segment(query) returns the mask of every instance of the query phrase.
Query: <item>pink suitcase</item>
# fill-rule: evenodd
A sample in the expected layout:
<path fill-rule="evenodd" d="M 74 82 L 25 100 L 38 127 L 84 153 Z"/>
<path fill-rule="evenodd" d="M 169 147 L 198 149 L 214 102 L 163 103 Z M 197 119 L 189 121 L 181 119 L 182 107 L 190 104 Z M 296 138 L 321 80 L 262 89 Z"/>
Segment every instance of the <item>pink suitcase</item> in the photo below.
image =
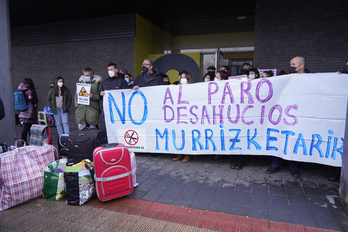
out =
<path fill-rule="evenodd" d="M 95 176 L 94 174 L 97 196 L 101 201 L 105 201 L 124 196 L 132 193 L 133 189 L 133 182 L 131 164 L 131 159 L 129 151 L 123 144 L 119 143 L 113 143 L 100 146 L 94 149 L 93 154 Z"/>

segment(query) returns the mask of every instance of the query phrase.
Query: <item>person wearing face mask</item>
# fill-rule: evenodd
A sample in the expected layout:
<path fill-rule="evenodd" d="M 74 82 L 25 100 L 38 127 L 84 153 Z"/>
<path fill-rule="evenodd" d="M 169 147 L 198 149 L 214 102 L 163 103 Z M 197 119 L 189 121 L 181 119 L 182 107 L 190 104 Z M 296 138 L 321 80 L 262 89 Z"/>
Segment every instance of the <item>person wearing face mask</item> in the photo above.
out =
<path fill-rule="evenodd" d="M 134 81 L 134 85 L 133 89 L 136 90 L 137 90 L 141 87 L 154 86 L 163 84 L 163 80 L 162 76 L 154 66 L 154 64 L 152 60 L 150 59 L 144 59 L 142 66 L 142 72 L 137 77 Z"/>
<path fill-rule="evenodd" d="M 131 89 L 134 87 L 134 82 L 132 78 L 131 74 L 127 73 L 124 74 L 124 79 L 127 83 L 128 87 L 126 88 Z"/>
<path fill-rule="evenodd" d="M 47 105 L 51 108 L 51 112 L 53 113 L 56 125 L 57 131 L 59 136 L 62 134 L 69 134 L 70 132 L 69 124 L 68 115 L 72 101 L 72 97 L 70 92 L 68 88 L 64 85 L 64 81 L 63 77 L 58 76 L 55 83 L 54 87 L 49 90 L 47 97 Z"/>
<path fill-rule="evenodd" d="M 203 82 L 210 82 L 211 80 L 210 79 L 210 75 L 207 73 L 206 73 L 203 78 Z"/>
<path fill-rule="evenodd" d="M 249 75 L 250 65 L 249 63 L 243 63 L 241 73 L 238 75 Z"/>
<path fill-rule="evenodd" d="M 162 74 L 163 81 L 163 85 L 171 85 L 168 75 L 164 74 Z"/>
<path fill-rule="evenodd" d="M 179 84 L 182 85 L 190 84 L 194 83 L 194 80 L 191 73 L 187 71 L 183 70 L 180 76 Z M 190 158 L 190 155 L 184 155 L 186 156 L 181 155 L 177 155 L 176 157 L 171 160 L 176 161 L 178 161 L 182 159 L 183 159 L 182 162 L 185 163 L 189 162 Z"/>
<path fill-rule="evenodd" d="M 127 89 L 128 87 L 128 85 L 125 79 L 124 78 L 123 74 L 119 73 L 118 72 L 117 65 L 114 63 L 109 63 L 107 69 L 108 67 L 108 75 L 109 77 L 102 82 L 100 89 L 100 96 L 102 96 L 102 98 L 105 94 L 105 90 L 122 89 Z"/>
<path fill-rule="evenodd" d="M 299 56 L 292 58 L 290 62 L 290 67 L 289 69 L 290 73 L 295 73 L 299 74 L 310 73 L 308 72 L 310 71 L 305 68 L 305 59 L 302 57 L 297 57 Z M 282 163 L 282 159 L 278 157 L 272 157 L 271 160 L 271 166 L 267 169 L 266 173 L 268 174 L 272 174 L 277 172 L 280 171 L 281 165 Z M 289 167 L 291 175 L 295 178 L 299 178 L 300 176 L 299 172 L 298 171 L 298 162 L 296 161 L 289 161 Z"/>
<path fill-rule="evenodd" d="M 311 72 L 309 70 L 305 68 L 305 59 L 302 57 L 293 57 L 290 62 L 289 73 L 295 73 L 300 74 L 307 73 Z"/>
<path fill-rule="evenodd" d="M 259 72 L 257 68 L 252 68 L 249 70 L 248 81 L 252 81 L 252 80 L 260 78 L 260 76 Z"/>
<path fill-rule="evenodd" d="M 213 66 L 209 66 L 207 69 L 207 73 L 210 77 L 210 81 L 213 81 L 215 77 L 215 72 L 216 68 Z"/>
<path fill-rule="evenodd" d="M 96 129 L 98 124 L 99 118 L 99 102 L 101 98 L 100 92 L 99 90 L 102 79 L 99 75 L 94 75 L 94 70 L 90 68 L 86 68 L 82 71 L 83 75 L 80 76 L 79 81 L 81 83 L 91 84 L 91 91 L 88 95 L 90 99 L 89 105 L 78 104 L 76 94 L 75 92 L 75 118 L 78 125 L 78 130 L 83 130 L 88 124 L 91 129 Z"/>

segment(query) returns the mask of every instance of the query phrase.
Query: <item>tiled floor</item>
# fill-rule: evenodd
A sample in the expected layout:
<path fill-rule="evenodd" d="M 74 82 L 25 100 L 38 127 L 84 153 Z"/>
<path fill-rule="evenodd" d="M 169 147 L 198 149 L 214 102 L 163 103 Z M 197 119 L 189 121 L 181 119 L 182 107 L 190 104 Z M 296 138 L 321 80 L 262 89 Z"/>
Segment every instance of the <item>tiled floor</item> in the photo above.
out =
<path fill-rule="evenodd" d="M 247 156 L 245 167 L 240 171 L 229 168 L 231 156 L 220 156 L 220 160 L 212 161 L 212 156 L 196 156 L 187 164 L 177 161 L 172 161 L 173 155 L 161 155 L 137 154 L 137 180 L 140 184 L 130 196 L 131 198 L 213 211 L 237 215 L 297 224 L 321 228 L 348 231 L 348 218 L 338 202 L 338 182 L 331 182 L 327 180 L 329 167 L 321 165 L 302 163 L 300 167 L 301 179 L 292 178 L 285 161 L 280 172 L 271 175 L 265 174 L 269 164 L 269 157 Z"/>
<path fill-rule="evenodd" d="M 297 179 L 293 178 L 289 172 L 287 162 L 283 162 L 282 170 L 271 175 L 265 174 L 270 162 L 270 157 L 254 156 L 247 156 L 244 168 L 239 171 L 228 167 L 233 156 L 220 156 L 219 160 L 213 161 L 211 156 L 192 156 L 190 162 L 172 161 L 174 155 L 162 154 L 141 154 L 137 153 L 137 181 L 139 185 L 129 197 L 130 198 L 212 211 L 261 219 L 277 221 L 333 230 L 348 231 L 348 217 L 340 205 L 338 198 L 338 192 L 339 182 L 331 182 L 327 180 L 330 167 L 316 164 L 301 163 L 299 167 L 301 177 Z M 57 141 L 56 129 L 52 127 L 52 134 L 53 144 L 56 145 Z M 17 125 L 17 134 L 20 134 L 21 128 Z"/>

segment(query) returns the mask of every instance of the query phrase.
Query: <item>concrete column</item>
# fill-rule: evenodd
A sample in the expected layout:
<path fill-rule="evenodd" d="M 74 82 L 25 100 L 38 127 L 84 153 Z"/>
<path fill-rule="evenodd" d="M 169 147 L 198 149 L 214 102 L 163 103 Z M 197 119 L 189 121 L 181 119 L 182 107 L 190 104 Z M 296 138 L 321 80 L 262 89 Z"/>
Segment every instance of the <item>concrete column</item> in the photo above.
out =
<path fill-rule="evenodd" d="M 16 138 L 15 119 L 13 97 L 13 87 L 11 69 L 11 54 L 10 31 L 9 6 L 9 0 L 0 0 L 0 64 L 0 96 L 3 101 L 5 109 L 5 118 L 0 121 L 0 142 L 9 145 L 14 144 L 14 138 Z"/>
<path fill-rule="evenodd" d="M 347 108 L 346 123 L 345 127 L 344 146 L 342 161 L 342 165 L 340 182 L 339 193 L 339 198 L 342 205 L 346 213 L 348 214 L 348 120 L 347 122 L 348 116 L 348 106 Z"/>

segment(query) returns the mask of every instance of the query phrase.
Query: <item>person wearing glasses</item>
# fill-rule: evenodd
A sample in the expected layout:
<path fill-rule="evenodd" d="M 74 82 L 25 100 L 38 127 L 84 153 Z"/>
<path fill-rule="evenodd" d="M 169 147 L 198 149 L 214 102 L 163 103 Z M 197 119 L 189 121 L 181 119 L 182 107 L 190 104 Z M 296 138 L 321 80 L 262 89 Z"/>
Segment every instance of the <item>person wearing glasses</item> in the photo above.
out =
<path fill-rule="evenodd" d="M 134 85 L 133 89 L 136 90 L 137 90 L 141 87 L 154 86 L 163 84 L 163 80 L 162 76 L 154 66 L 153 61 L 150 59 L 146 59 L 143 61 L 142 68 L 142 72 L 137 77 L 134 81 Z"/>

